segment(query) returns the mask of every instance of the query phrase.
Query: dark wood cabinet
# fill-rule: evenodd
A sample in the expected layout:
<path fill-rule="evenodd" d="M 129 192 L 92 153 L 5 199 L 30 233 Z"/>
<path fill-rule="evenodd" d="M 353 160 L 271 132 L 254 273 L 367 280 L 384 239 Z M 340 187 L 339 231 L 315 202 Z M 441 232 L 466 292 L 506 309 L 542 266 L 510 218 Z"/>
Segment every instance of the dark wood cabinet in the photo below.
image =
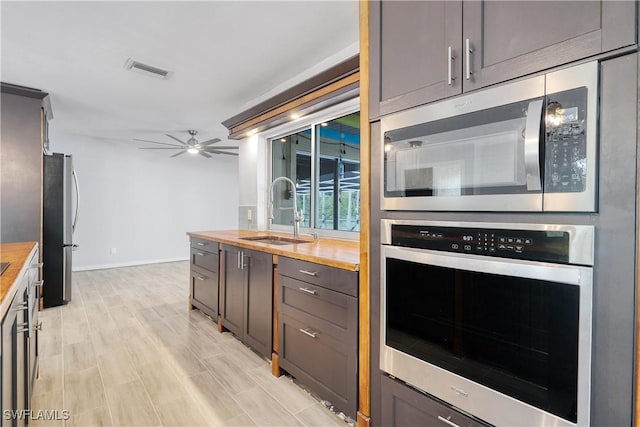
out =
<path fill-rule="evenodd" d="M 220 313 L 223 326 L 233 333 L 243 342 L 265 357 L 270 357 L 272 352 L 273 280 L 273 263 L 271 254 L 227 245 L 221 245 L 220 282 Z"/>
<path fill-rule="evenodd" d="M 358 347 L 357 342 L 358 320 L 358 279 L 357 272 L 343 270 L 309 262 L 280 257 L 278 265 L 279 274 L 278 283 L 278 321 L 280 366 L 324 399 L 349 416 L 355 418 L 357 407 L 357 369 Z"/>
<path fill-rule="evenodd" d="M 191 304 L 217 321 L 219 300 L 219 282 L 218 278 L 219 262 L 218 243 L 206 241 L 201 239 L 191 238 L 191 257 L 190 282 Z"/>
<path fill-rule="evenodd" d="M 381 373 L 381 391 L 382 403 L 381 412 L 382 416 L 381 425 L 388 427 L 438 426 L 480 427 L 489 425 L 469 417 L 457 411 L 445 404 Z"/>
<path fill-rule="evenodd" d="M 636 44 L 636 14 L 637 2 L 619 1 L 557 1 L 542 4 L 536 1 L 443 1 L 423 2 L 401 1 L 371 2 L 370 31 L 371 84 L 370 101 L 371 119 L 387 114 L 530 74 L 599 54 Z"/>

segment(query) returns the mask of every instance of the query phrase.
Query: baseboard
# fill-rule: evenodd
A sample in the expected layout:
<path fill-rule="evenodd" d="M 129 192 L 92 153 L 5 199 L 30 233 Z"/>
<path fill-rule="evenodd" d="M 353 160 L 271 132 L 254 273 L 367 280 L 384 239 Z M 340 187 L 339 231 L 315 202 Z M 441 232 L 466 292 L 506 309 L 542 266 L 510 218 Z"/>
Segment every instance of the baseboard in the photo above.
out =
<path fill-rule="evenodd" d="M 139 261 L 135 261 L 118 263 L 84 266 L 74 267 L 71 271 L 81 271 L 96 270 L 135 266 L 151 264 L 155 264 L 172 262 L 183 261 L 188 261 L 190 258 L 172 258 L 170 259 L 149 260 Z"/>

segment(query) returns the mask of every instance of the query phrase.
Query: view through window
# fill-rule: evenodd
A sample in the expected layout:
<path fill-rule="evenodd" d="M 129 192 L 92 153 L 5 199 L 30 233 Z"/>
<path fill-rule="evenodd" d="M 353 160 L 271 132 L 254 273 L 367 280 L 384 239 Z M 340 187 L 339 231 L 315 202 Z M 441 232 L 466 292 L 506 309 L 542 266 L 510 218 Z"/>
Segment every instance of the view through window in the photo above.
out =
<path fill-rule="evenodd" d="M 346 231 L 360 231 L 360 114 L 357 112 L 328 121 L 315 124 L 297 132 L 272 139 L 272 178 L 287 176 L 296 183 L 297 202 L 298 210 L 302 210 L 304 217 L 300 227 Z M 273 190 L 274 196 L 273 224 L 289 225 L 293 224 L 293 192 L 287 182 L 279 182 Z"/>

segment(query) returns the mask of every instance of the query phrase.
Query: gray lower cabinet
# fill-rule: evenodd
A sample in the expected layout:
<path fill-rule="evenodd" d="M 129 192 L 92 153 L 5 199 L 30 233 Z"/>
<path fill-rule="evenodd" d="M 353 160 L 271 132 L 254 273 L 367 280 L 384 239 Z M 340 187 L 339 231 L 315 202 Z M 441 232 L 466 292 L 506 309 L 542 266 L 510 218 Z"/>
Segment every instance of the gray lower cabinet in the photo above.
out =
<path fill-rule="evenodd" d="M 218 243 L 195 238 L 191 238 L 191 252 L 190 281 L 191 304 L 217 321 L 218 314 L 219 290 L 218 280 L 219 248 Z"/>
<path fill-rule="evenodd" d="M 469 417 L 440 402 L 381 373 L 381 412 L 382 416 L 381 425 L 388 427 L 440 426 L 478 427 L 487 425 L 478 420 Z"/>
<path fill-rule="evenodd" d="M 227 245 L 221 245 L 220 280 L 220 312 L 223 326 L 233 333 L 243 342 L 265 357 L 270 357 L 272 352 L 273 298 L 273 263 L 271 254 Z"/>
<path fill-rule="evenodd" d="M 26 322 L 26 278 L 18 291 L 2 323 L 2 407 L 3 413 L 2 426 L 15 426 L 25 425 L 25 419 L 5 416 L 5 411 L 18 411 L 27 409 L 27 381 L 28 377 L 26 360 L 27 346 L 26 334 L 23 330 Z"/>
<path fill-rule="evenodd" d="M 38 321 L 38 315 L 41 285 L 39 278 L 38 249 L 27 263 L 26 274 L 20 278 L 16 293 L 1 324 L 1 374 L 2 426 L 22 426 L 26 424 L 27 419 L 22 411 L 31 408 L 30 402 L 38 366 L 38 340 L 40 325 Z M 18 411 L 21 416 L 16 417 L 12 416 L 11 411 Z"/>
<path fill-rule="evenodd" d="M 358 272 L 348 271 L 295 259 L 280 257 L 278 264 L 278 304 L 279 358 L 280 366 L 324 399 L 349 416 L 355 419 L 357 410 L 358 306 Z"/>
<path fill-rule="evenodd" d="M 544 7 L 537 1 L 437 1 L 431 2 L 383 1 L 370 3 L 371 119 L 397 111 L 533 73 L 627 46 L 636 45 L 636 1 L 557 1 L 544 3 Z"/>

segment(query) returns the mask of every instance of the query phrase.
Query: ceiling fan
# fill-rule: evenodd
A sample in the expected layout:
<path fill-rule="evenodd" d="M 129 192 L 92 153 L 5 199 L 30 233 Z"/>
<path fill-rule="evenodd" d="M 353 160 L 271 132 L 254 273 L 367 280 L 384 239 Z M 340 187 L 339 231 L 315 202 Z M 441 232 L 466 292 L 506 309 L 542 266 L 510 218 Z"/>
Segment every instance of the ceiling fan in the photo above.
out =
<path fill-rule="evenodd" d="M 237 153 L 226 151 L 227 150 L 238 150 L 238 147 L 232 146 L 211 146 L 221 141 L 219 138 L 214 138 L 201 142 L 200 142 L 194 137 L 198 134 L 196 130 L 188 130 L 190 137 L 186 142 L 170 134 L 164 134 L 178 143 L 178 144 L 173 143 L 173 144 L 162 142 L 134 138 L 134 140 L 142 142 L 158 144 L 166 146 L 167 147 L 141 147 L 138 149 L 153 149 L 182 150 L 169 157 L 176 157 L 185 153 L 198 154 L 208 158 L 213 157 L 209 154 L 220 154 L 238 156 Z"/>

